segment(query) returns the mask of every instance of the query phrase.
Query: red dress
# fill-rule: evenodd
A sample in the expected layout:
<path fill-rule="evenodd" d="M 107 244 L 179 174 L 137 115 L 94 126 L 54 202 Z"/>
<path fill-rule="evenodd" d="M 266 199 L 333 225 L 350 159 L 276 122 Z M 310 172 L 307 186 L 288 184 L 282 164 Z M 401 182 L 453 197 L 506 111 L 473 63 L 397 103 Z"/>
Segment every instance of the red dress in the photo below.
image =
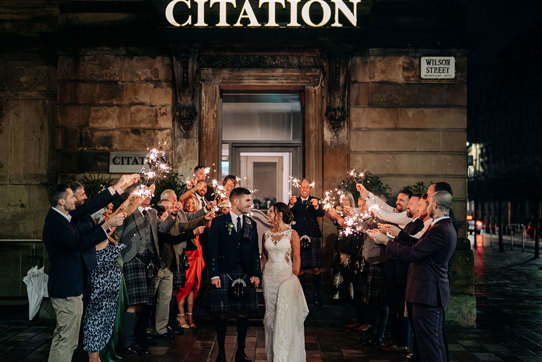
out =
<path fill-rule="evenodd" d="M 179 292 L 177 294 L 177 302 L 185 298 L 189 295 L 192 290 L 194 290 L 194 298 L 196 298 L 201 285 L 201 273 L 205 265 L 203 258 L 202 248 L 199 242 L 199 235 L 196 235 L 195 239 L 195 243 L 197 247 L 195 250 L 186 250 L 185 252 L 188 258 L 190 267 L 185 272 L 185 284 L 184 288 L 180 288 Z"/>

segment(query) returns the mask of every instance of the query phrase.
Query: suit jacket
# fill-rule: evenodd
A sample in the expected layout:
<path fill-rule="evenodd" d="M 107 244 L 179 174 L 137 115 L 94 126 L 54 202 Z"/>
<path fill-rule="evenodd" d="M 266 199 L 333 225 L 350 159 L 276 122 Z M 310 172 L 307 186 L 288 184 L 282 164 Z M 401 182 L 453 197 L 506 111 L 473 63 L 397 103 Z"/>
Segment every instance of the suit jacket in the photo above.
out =
<path fill-rule="evenodd" d="M 419 240 L 414 246 L 405 246 L 391 240 L 387 245 L 386 252 L 388 256 L 393 256 L 401 260 L 411 262 L 408 272 L 407 282 L 406 301 L 412 303 L 416 303 L 434 306 L 444 306 L 448 305 L 450 297 L 449 281 L 448 276 L 448 265 L 456 246 L 457 235 L 453 226 L 451 218 L 447 218 L 439 221 L 428 230 Z"/>
<path fill-rule="evenodd" d="M 94 249 L 95 245 L 107 239 L 107 235 L 101 226 L 95 226 L 83 233 L 77 230 L 76 226 L 68 221 L 67 219 L 51 208 L 46 217 L 43 232 L 43 239 L 50 261 L 48 287 L 50 297 L 55 298 L 64 298 L 81 295 L 83 291 L 84 284 L 83 261 L 82 252 L 89 249 Z"/>
<path fill-rule="evenodd" d="M 403 245 L 413 245 L 419 240 L 411 236 L 416 234 L 422 230 L 424 226 L 424 223 L 421 219 L 417 218 L 415 220 L 406 225 L 404 229 L 397 235 L 396 241 Z M 395 270 L 395 278 L 397 283 L 403 286 L 406 286 L 407 280 L 407 276 L 410 263 L 411 262 L 405 261 L 398 260 L 400 261 L 396 261 Z"/>
<path fill-rule="evenodd" d="M 322 205 L 320 205 L 316 210 L 310 202 L 312 199 L 321 200 L 313 196 L 309 196 L 307 202 L 302 202 L 301 197 L 298 197 L 296 202 L 290 209 L 294 216 L 295 223 L 292 227 L 298 234 L 300 236 L 307 235 L 313 237 L 322 237 L 322 233 L 319 226 L 317 218 L 326 215 Z"/>
<path fill-rule="evenodd" d="M 72 217 L 72 223 L 76 225 L 77 228 L 80 232 L 85 233 L 94 227 L 95 223 L 91 216 L 92 214 L 105 207 L 120 195 L 116 192 L 112 194 L 107 188 L 95 196 L 81 205 L 77 206 L 75 210 L 69 213 Z M 83 252 L 83 257 L 88 272 L 96 268 L 96 253 L 95 248 L 89 248 Z"/>
<path fill-rule="evenodd" d="M 208 239 L 208 245 L 210 261 L 210 265 L 209 269 L 211 278 L 219 276 L 222 273 L 228 273 L 234 270 L 239 261 L 249 277 L 255 276 L 261 278 L 258 238 L 256 221 L 247 216 L 243 216 L 243 226 L 241 231 L 236 231 L 232 222 L 230 213 L 217 217 L 212 221 Z"/>
<path fill-rule="evenodd" d="M 142 213 L 137 210 L 125 219 L 123 225 L 118 228 L 119 242 L 127 245 L 127 247 L 121 251 L 125 263 L 130 262 L 137 254 L 143 242 L 145 223 L 144 217 Z M 161 220 L 157 217 L 157 213 L 155 209 L 148 209 L 147 214 L 148 220 L 150 225 L 152 238 L 156 253 L 156 258 L 159 259 L 158 229 L 158 225 Z"/>

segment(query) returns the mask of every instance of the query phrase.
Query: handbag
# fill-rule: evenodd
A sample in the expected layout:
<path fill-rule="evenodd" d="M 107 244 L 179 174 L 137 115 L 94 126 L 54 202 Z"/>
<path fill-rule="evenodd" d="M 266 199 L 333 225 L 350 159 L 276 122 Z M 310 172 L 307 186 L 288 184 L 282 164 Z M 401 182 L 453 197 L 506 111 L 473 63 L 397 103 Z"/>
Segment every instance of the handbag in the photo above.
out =
<path fill-rule="evenodd" d="M 186 250 L 183 250 L 179 258 L 180 269 L 185 270 L 185 271 L 189 269 L 190 268 L 189 259 L 185 251 Z"/>

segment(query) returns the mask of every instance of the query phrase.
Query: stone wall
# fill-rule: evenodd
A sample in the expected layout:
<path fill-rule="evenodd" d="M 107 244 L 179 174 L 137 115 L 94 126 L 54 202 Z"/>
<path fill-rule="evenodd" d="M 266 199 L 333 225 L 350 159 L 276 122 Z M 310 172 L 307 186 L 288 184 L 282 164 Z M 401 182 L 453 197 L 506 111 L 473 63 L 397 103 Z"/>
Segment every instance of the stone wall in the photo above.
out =
<path fill-rule="evenodd" d="M 54 124 L 56 117 L 56 57 L 53 51 L 44 40 L 47 34 L 55 31 L 57 6 L 54 2 L 38 2 L 27 0 L 21 0 L 14 4 L 5 1 L 0 4 L 0 36 L 2 40 L 2 49 L 0 53 L 0 199 L 2 203 L 0 210 L 0 239 L 22 238 L 29 239 L 41 238 L 44 217 L 48 209 L 47 192 L 46 185 L 51 178 L 50 168 L 52 163 L 50 149 Z"/>
<path fill-rule="evenodd" d="M 58 118 L 55 143 L 56 155 L 56 170 L 57 174 L 93 172 L 107 173 L 109 169 L 109 151 L 144 151 L 149 147 L 165 144 L 164 150 L 171 151 L 172 137 L 172 74 L 169 57 L 157 54 L 151 55 L 120 48 L 100 48 L 98 49 L 79 50 L 70 54 L 65 53 L 60 56 L 58 62 Z"/>
<path fill-rule="evenodd" d="M 391 186 L 394 195 L 403 187 L 423 180 L 426 184 L 439 181 L 445 181 L 451 184 L 454 192 L 454 212 L 461 228 L 460 234 L 465 235 L 464 222 L 466 214 L 466 132 L 467 119 L 466 106 L 467 101 L 466 90 L 467 65 L 466 57 L 449 51 L 446 55 L 456 55 L 456 80 L 421 80 L 419 74 L 420 67 L 419 58 L 423 55 L 435 55 L 435 51 L 422 54 L 406 51 L 399 55 L 380 50 L 371 50 L 367 56 L 356 57 L 353 61 L 351 70 L 349 143 L 350 151 L 350 168 L 357 168 L 370 171 L 381 177 L 383 181 Z"/>

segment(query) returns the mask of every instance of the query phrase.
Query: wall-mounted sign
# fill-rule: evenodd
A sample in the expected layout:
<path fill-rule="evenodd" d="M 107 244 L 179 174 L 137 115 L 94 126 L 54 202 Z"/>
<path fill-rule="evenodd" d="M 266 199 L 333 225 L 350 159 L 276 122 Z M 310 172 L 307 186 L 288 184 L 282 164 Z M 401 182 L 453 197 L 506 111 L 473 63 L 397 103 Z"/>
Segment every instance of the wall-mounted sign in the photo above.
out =
<path fill-rule="evenodd" d="M 165 10 L 165 17 L 171 26 L 180 27 L 248 27 L 252 28 L 263 27 L 277 27 L 282 26 L 293 28 L 305 26 L 312 27 L 343 27 L 343 22 L 346 26 L 357 27 L 357 5 L 363 0 L 349 0 L 350 6 L 343 0 L 309 0 L 302 3 L 301 0 L 262 0 L 256 1 L 252 0 L 171 0 Z M 218 12 L 214 9 L 218 6 Z"/>
<path fill-rule="evenodd" d="M 109 173 L 139 173 L 142 169 L 145 164 L 145 159 L 148 153 L 149 152 L 111 152 L 109 160 Z M 167 162 L 168 155 L 166 153 L 166 160 L 163 162 Z"/>
<path fill-rule="evenodd" d="M 430 56 L 428 57 L 421 57 L 420 65 L 421 67 L 420 74 L 422 79 L 455 79 L 455 57 L 451 56 Z"/>

